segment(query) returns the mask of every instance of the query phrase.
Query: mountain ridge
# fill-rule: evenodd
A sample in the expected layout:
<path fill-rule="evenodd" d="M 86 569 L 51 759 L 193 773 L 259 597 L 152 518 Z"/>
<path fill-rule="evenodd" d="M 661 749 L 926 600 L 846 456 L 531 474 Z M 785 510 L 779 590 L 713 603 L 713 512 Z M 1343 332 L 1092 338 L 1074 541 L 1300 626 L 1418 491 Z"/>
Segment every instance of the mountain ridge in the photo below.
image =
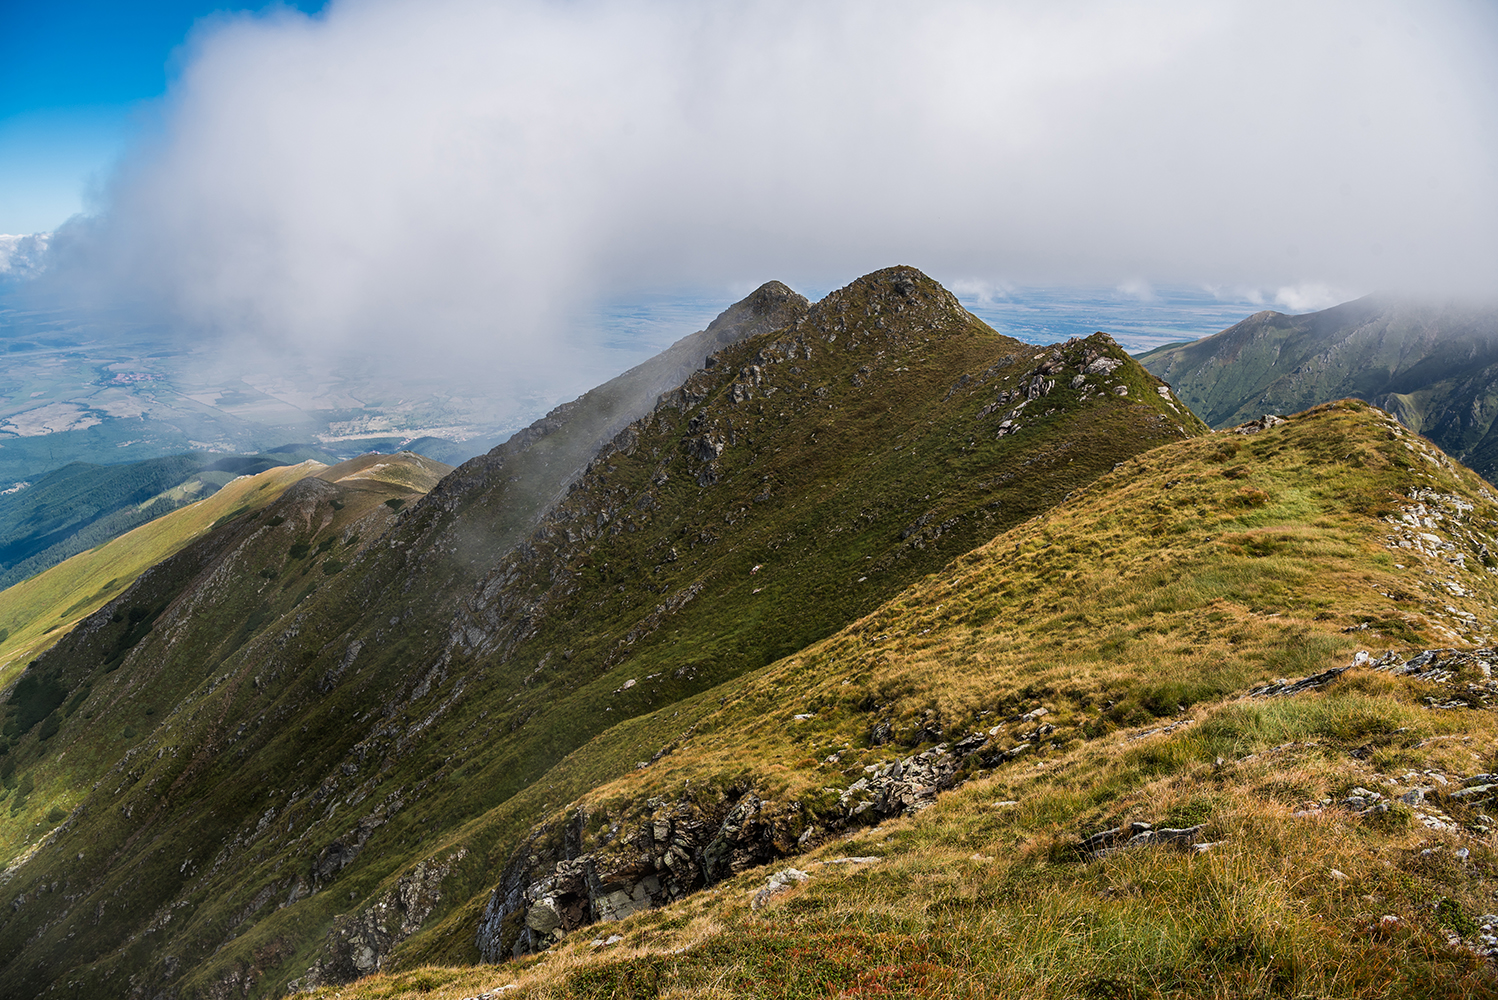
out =
<path fill-rule="evenodd" d="M 480 917 L 423 931 L 391 971 L 314 997 L 519 995 L 533 997 L 738 993 L 799 998 L 835 990 L 950 995 L 1244 995 L 1272 977 L 1279 992 L 1355 997 L 1483 995 L 1496 985 L 1492 934 L 1494 757 L 1498 684 L 1491 676 L 1498 571 L 1478 557 L 1498 530 L 1498 497 L 1486 483 L 1373 407 L 1347 400 L 1241 432 L 1190 439 L 1139 454 L 1058 505 L 946 564 L 865 617 L 790 657 L 599 736 L 559 765 L 556 781 L 638 753 L 641 762 L 552 809 L 516 843 Z M 486 961 L 544 945 L 542 954 L 500 966 L 479 965 L 452 941 L 471 930 Z M 351 919 L 338 929 L 355 948 L 372 941 L 379 927 Z"/>
<path fill-rule="evenodd" d="M 187 453 L 112 465 L 72 461 L 31 481 L 16 484 L 0 495 L 0 591 L 65 559 L 211 494 L 236 478 L 311 459 L 337 465 L 338 459 L 319 449 L 290 445 L 250 456 Z"/>
<path fill-rule="evenodd" d="M 1498 797 L 1491 645 L 1498 625 L 1498 493 L 1430 443 L 1363 402 L 1345 401 L 1211 435 L 1174 392 L 1102 333 L 1040 348 L 995 334 L 914 267 L 867 274 L 805 309 L 780 288 L 747 311 L 763 328 L 704 353 L 704 364 L 621 425 L 616 393 L 599 393 L 447 476 L 425 495 L 372 496 L 361 476 L 383 460 L 299 483 L 270 506 L 226 520 L 74 629 L 9 691 L 0 728 L 6 908 L 0 907 L 0 991 L 228 998 L 308 989 L 321 996 L 468 996 L 496 988 L 539 997 L 925 992 L 1108 996 L 1285 994 L 1449 996 L 1493 991 L 1484 909 L 1498 883 L 1491 810 Z"/>
<path fill-rule="evenodd" d="M 1350 395 L 1391 411 L 1405 424 L 1491 480 L 1498 475 L 1498 437 L 1493 424 L 1498 415 L 1498 312 L 1489 307 L 1451 303 L 1407 302 L 1385 296 L 1368 296 L 1318 312 L 1293 316 L 1263 310 L 1218 334 L 1184 345 L 1168 345 L 1140 356 L 1139 361 L 1155 374 L 1170 381 L 1184 400 L 1213 427 L 1226 427 L 1268 413 L 1291 413 Z"/>
<path fill-rule="evenodd" d="M 372 970 L 416 932 L 474 918 L 494 872 L 551 794 L 539 781 L 551 765 L 591 738 L 663 703 L 700 693 L 823 636 L 994 531 L 1043 509 L 1129 455 L 1203 427 L 1106 336 L 1041 349 L 1001 337 L 966 313 L 943 288 L 910 267 L 867 275 L 788 324 L 721 347 L 712 362 L 623 431 L 567 486 L 582 441 L 616 419 L 607 407 L 583 411 L 458 469 L 371 539 L 336 513 L 339 485 L 310 480 L 232 534 L 151 574 L 44 657 L 37 671 L 83 696 L 97 742 L 85 750 L 77 716 L 62 719 L 58 738 L 77 746 L 62 764 L 42 756 L 29 730 L 8 753 L 33 780 L 32 802 L 75 815 L 11 877 L 30 902 L 7 917 L 0 976 L 10 990 L 36 988 L 60 975 L 101 985 L 120 974 L 198 995 L 273 991 L 319 967 L 334 981 Z M 81 914 L 27 888 L 53 866 L 104 909 L 85 939 L 67 937 Z M 95 843 L 82 861 L 69 860 L 68 837 Z M 328 569 L 341 544 L 357 544 L 357 555 Z M 119 742 L 124 722 L 147 731 Z M 463 842 L 429 854 L 459 830 Z"/>

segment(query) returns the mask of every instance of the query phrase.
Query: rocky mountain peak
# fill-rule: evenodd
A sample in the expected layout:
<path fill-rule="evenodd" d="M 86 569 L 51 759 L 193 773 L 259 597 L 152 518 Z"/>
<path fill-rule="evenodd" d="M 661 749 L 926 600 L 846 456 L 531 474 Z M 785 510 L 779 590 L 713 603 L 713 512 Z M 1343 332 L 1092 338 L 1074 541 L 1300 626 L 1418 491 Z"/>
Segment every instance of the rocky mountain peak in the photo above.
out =
<path fill-rule="evenodd" d="M 722 312 L 705 330 L 714 345 L 724 346 L 762 333 L 792 325 L 806 313 L 810 304 L 806 297 L 796 292 L 780 281 L 773 280 L 763 284 L 752 293 Z"/>
<path fill-rule="evenodd" d="M 965 328 L 972 319 L 955 296 L 938 283 L 913 267 L 899 265 L 872 272 L 829 294 L 810 309 L 804 322 L 830 342 L 848 331 L 885 332 L 897 338 L 919 332 L 948 331 Z"/>

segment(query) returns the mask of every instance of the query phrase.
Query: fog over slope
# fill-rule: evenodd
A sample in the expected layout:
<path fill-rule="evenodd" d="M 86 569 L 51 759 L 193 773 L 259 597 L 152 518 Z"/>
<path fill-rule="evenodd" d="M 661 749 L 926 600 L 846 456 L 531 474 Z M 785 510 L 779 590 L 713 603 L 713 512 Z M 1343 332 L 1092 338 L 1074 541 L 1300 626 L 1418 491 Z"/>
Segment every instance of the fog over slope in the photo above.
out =
<path fill-rule="evenodd" d="M 482 364 L 496 392 L 515 390 L 589 345 L 577 319 L 597 297 L 634 289 L 713 285 L 739 295 L 775 275 L 808 287 L 897 258 L 952 277 L 1057 283 L 1147 281 L 1250 285 L 1294 299 L 1299 288 L 1478 290 L 1498 268 L 1494 71 L 1485 56 L 1495 35 L 1492 11 L 1469 5 L 1174 3 L 1082 8 L 1049 4 L 778 4 L 381 2 L 334 2 L 317 18 L 279 9 L 203 21 L 182 52 L 182 74 L 87 216 L 62 227 L 42 293 L 142 316 L 201 341 L 395 358 L 402 365 Z"/>
<path fill-rule="evenodd" d="M 1231 427 L 1266 412 L 1293 413 L 1348 396 L 1368 400 L 1493 482 L 1498 476 L 1498 308 L 1477 308 L 1458 302 L 1422 302 L 1369 296 L 1325 310 L 1293 317 L 1266 309 L 1212 336 L 1191 343 L 1163 346 L 1138 358 L 1154 375 L 1168 381 L 1193 410 L 1215 428 Z"/>

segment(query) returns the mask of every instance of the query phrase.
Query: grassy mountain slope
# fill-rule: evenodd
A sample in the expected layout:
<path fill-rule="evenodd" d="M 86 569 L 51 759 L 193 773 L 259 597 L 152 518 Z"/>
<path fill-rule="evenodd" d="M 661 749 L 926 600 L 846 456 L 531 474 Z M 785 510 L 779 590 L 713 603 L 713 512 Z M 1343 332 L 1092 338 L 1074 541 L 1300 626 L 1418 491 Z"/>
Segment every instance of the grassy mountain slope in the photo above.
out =
<path fill-rule="evenodd" d="M 1393 413 L 1400 421 L 1493 481 L 1498 473 L 1498 312 L 1454 305 L 1435 306 L 1394 301 L 1371 296 L 1315 313 L 1291 316 L 1265 310 L 1218 334 L 1188 344 L 1163 346 L 1139 358 L 1146 368 L 1171 383 L 1184 401 L 1214 427 L 1232 426 L 1267 413 L 1291 413 L 1339 398 L 1359 397 Z"/>
<path fill-rule="evenodd" d="M 384 486 L 405 487 L 404 494 L 425 494 L 452 467 L 409 453 L 365 456 L 329 467 L 310 459 L 292 466 L 254 460 L 236 465 L 258 471 L 234 478 L 207 499 L 165 515 L 0 592 L 0 626 L 6 637 L 0 641 L 0 689 L 10 684 L 26 663 L 76 624 L 128 588 L 141 572 L 175 553 L 222 522 L 256 510 L 276 499 L 288 486 L 309 475 L 344 484 L 366 479 L 378 484 L 381 501 L 393 495 Z"/>
<path fill-rule="evenodd" d="M 310 476 L 344 486 L 349 492 L 370 494 L 365 504 L 395 502 L 398 506 L 428 491 L 451 468 L 409 452 L 388 456 L 366 456 L 329 467 L 310 460 L 292 466 L 274 466 L 259 473 L 235 479 L 211 497 L 171 513 L 71 559 L 0 593 L 0 623 L 6 624 L 7 638 L 0 646 L 0 686 L 10 686 L 29 659 L 59 640 L 77 623 L 97 612 L 105 603 L 126 592 L 141 574 L 221 526 L 268 506 L 294 484 Z"/>
<path fill-rule="evenodd" d="M 0 626 L 7 636 L 0 644 L 0 689 L 9 685 L 26 663 L 77 623 L 123 592 L 142 571 L 170 556 L 213 527 L 222 518 L 266 505 L 293 483 L 324 468 L 319 463 L 278 467 L 234 481 L 209 498 L 176 510 L 65 561 L 0 592 Z"/>
<path fill-rule="evenodd" d="M 326 998 L 465 997 L 513 983 L 505 997 L 935 996 L 1491 996 L 1498 987 L 1491 924 L 1498 883 L 1498 718 L 1492 635 L 1498 623 L 1498 498 L 1486 483 L 1373 408 L 1352 401 L 1324 406 L 1256 435 L 1223 434 L 1165 445 L 1129 461 L 1064 502 L 949 563 L 850 626 L 795 655 L 602 734 L 546 775 L 548 787 L 588 789 L 555 805 L 500 870 L 520 877 L 523 920 L 481 925 L 478 935 L 547 926 L 554 905 L 566 930 L 545 953 L 503 965 L 414 966 L 442 955 L 437 947 L 407 951 L 407 970 L 316 993 Z M 642 882 L 711 866 L 727 832 L 752 829 L 761 851 L 708 888 L 615 922 L 590 924 Z M 1094 851 L 1087 838 L 1136 823 L 1183 832 L 1180 840 Z M 1321 686 L 1297 692 L 1281 681 L 1331 671 Z M 433 844 L 433 858 L 461 848 L 461 833 Z M 1414 651 L 1451 646 L 1477 651 L 1410 657 Z M 486 912 L 513 886 L 500 881 Z"/>
<path fill-rule="evenodd" d="M 0 590 L 174 510 L 207 497 L 232 480 L 311 459 L 336 465 L 337 459 L 317 448 L 288 446 L 269 453 L 225 456 L 191 453 L 116 465 L 98 465 L 76 462 L 47 473 L 32 484 L 17 484 L 20 488 L 0 496 Z"/>
<path fill-rule="evenodd" d="M 137 647 L 149 636 L 182 648 L 198 675 L 223 662 L 268 623 L 282 619 L 339 572 L 395 520 L 399 506 L 419 499 L 422 482 L 434 482 L 446 467 L 411 454 L 379 457 L 390 474 L 385 480 L 370 476 L 370 463 L 359 460 L 324 469 L 312 463 L 274 470 L 237 481 L 211 499 L 146 526 L 198 530 L 199 538 L 169 537 L 161 545 L 179 550 L 144 571 L 116 598 L 61 638 L 12 686 L 3 711 L 4 754 L 0 761 L 11 817 L 0 829 L 0 846 L 11 859 L 35 845 L 38 833 L 57 826 L 56 810 L 84 796 L 79 782 L 91 774 L 97 777 L 131 759 L 159 720 L 194 706 L 179 701 L 181 675 L 171 671 L 181 664 L 136 661 Z M 225 505 L 214 505 L 198 519 L 190 516 L 221 498 L 240 501 L 205 532 L 195 523 Z M 209 604 L 220 613 L 200 613 Z"/>
<path fill-rule="evenodd" d="M 861 279 L 788 322 L 720 349 L 702 371 L 621 432 L 568 488 L 580 442 L 615 417 L 585 402 L 448 477 L 381 535 L 338 521 L 305 480 L 256 518 L 248 515 L 163 563 L 42 658 L 32 683 L 94 713 L 63 715 L 49 745 L 69 748 L 62 760 L 43 750 L 38 722 L 9 751 L 18 781 L 30 779 L 28 820 L 60 815 L 10 839 L 7 888 L 27 901 L 0 917 L 0 988 L 26 993 L 60 982 L 127 994 L 167 988 L 186 995 L 274 994 L 292 980 L 338 981 L 379 966 L 401 945 L 475 952 L 475 921 L 497 873 L 538 818 L 636 762 L 611 759 L 558 785 L 549 769 L 596 736 L 757 669 L 838 629 L 960 553 L 1060 501 L 1132 455 L 1203 428 L 1106 336 L 1040 349 L 996 335 L 920 272 L 897 267 Z M 343 546 L 352 531 L 360 537 L 345 565 L 311 574 L 299 558 Z"/>

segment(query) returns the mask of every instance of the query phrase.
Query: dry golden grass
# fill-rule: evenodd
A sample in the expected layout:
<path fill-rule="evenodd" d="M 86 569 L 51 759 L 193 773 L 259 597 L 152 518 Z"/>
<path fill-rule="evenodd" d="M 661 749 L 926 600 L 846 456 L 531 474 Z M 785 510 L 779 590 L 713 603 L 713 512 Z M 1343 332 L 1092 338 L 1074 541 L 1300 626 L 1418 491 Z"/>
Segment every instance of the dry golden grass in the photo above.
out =
<path fill-rule="evenodd" d="M 1275 700 L 1244 697 L 1255 683 L 1347 665 L 1355 652 L 1479 643 L 1492 631 L 1498 575 L 1470 554 L 1459 568 L 1447 549 L 1400 549 L 1394 520 L 1435 495 L 1455 499 L 1445 520 L 1408 529 L 1458 540 L 1498 525 L 1498 504 L 1486 484 L 1361 405 L 1333 404 L 1251 439 L 1225 435 L 1163 447 L 1125 465 L 1084 494 L 961 558 L 839 634 L 754 674 L 602 736 L 557 768 L 559 786 L 654 741 L 674 748 L 654 764 L 597 785 L 554 815 L 578 809 L 628 825 L 649 812 L 646 800 L 742 782 L 813 817 L 867 766 L 911 751 L 869 744 L 870 725 L 888 720 L 906 747 L 992 728 L 1000 746 L 1020 741 L 1017 714 L 1043 705 L 1054 728 L 1028 754 L 978 773 L 923 812 L 826 841 L 803 857 L 742 875 L 664 909 L 581 930 L 548 953 L 498 967 L 431 967 L 374 977 L 318 996 L 465 997 L 513 982 L 505 997 L 658 996 L 1330 997 L 1491 996 L 1498 988 L 1492 963 L 1473 952 L 1478 916 L 1498 910 L 1495 824 L 1451 793 L 1464 776 L 1498 769 L 1498 719 L 1489 707 L 1431 709 L 1486 682 L 1473 672 L 1437 684 L 1358 667 L 1320 691 Z M 1133 821 L 1203 828 L 1204 854 L 1141 847 L 1087 860 L 1074 847 L 1083 835 Z M 748 901 L 770 870 L 793 863 L 813 877 L 756 913 Z M 1362 817 L 1339 803 L 1357 786 L 1380 791 L 1394 806 Z M 882 857 L 876 864 L 839 867 L 821 863 L 846 854 Z M 1398 802 L 1412 788 L 1429 788 L 1425 803 Z"/>
<path fill-rule="evenodd" d="M 846 996 L 885 995 L 1031 997 L 1096 996 L 1483 996 L 1496 987 L 1491 966 L 1448 940 L 1435 900 L 1452 900 L 1447 919 L 1468 919 L 1491 908 L 1493 840 L 1427 829 L 1397 811 L 1389 820 L 1360 819 L 1335 806 L 1297 817 L 1294 802 L 1377 780 L 1372 769 L 1345 766 L 1345 750 L 1324 732 L 1368 711 L 1366 694 L 1333 692 L 1267 706 L 1236 703 L 1205 711 L 1197 726 L 1137 743 L 1095 741 L 1052 759 L 1044 769 L 1015 765 L 947 794 L 927 811 L 831 842 L 793 862 L 813 877 L 755 913 L 748 901 L 773 866 L 740 876 L 664 910 L 588 929 L 546 954 L 501 966 L 417 969 L 366 980 L 315 996 L 459 998 L 513 983 L 515 997 L 636 996 Z M 1207 823 L 1203 836 L 1219 843 L 1202 855 L 1140 847 L 1088 861 L 1071 851 L 1079 833 L 1130 820 Z M 1457 765 L 1498 736 L 1492 719 L 1474 725 L 1422 727 L 1438 740 L 1446 727 L 1466 731 L 1438 753 Z M 1234 739 L 1259 757 L 1220 765 L 1199 758 Z M 1392 723 L 1420 711 L 1387 693 L 1378 700 Z M 854 867 L 824 863 L 845 855 L 878 856 L 879 862 Z M 1321 735 L 1283 745 L 1269 742 L 1296 733 Z M 592 943 L 615 933 L 624 940 L 603 948 Z M 1468 863 L 1454 860 L 1459 845 L 1471 851 Z"/>

